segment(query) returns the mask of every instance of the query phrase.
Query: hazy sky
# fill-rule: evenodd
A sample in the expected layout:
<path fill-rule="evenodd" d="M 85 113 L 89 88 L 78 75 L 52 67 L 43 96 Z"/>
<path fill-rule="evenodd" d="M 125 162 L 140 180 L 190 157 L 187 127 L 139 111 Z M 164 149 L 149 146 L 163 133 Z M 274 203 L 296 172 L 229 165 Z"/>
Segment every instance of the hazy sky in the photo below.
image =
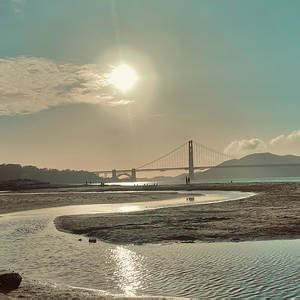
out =
<path fill-rule="evenodd" d="M 213 1 L 209 0 L 88 0 L 0 0 L 0 162 L 11 162 L 56 168 L 87 169 L 103 169 L 135 167 L 164 153 L 191 138 L 218 150 L 238 155 L 259 151 L 300 154 L 299 82 L 300 64 L 300 1 L 294 0 L 244 0 Z M 135 87 L 127 93 L 118 92 L 115 88 L 107 85 L 104 80 L 112 67 L 124 62 L 136 70 L 139 79 Z"/>

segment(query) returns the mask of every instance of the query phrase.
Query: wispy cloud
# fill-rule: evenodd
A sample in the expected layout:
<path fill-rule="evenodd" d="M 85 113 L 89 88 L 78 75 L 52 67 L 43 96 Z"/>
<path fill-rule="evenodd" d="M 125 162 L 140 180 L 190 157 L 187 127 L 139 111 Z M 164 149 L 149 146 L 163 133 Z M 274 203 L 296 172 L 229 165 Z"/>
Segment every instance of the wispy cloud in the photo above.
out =
<path fill-rule="evenodd" d="M 259 152 L 265 151 L 267 148 L 266 143 L 262 140 L 257 138 L 254 138 L 250 139 L 245 139 L 232 141 L 225 149 L 224 152 L 230 155 L 236 156 L 240 156 L 245 155 L 250 153 Z"/>
<path fill-rule="evenodd" d="M 282 143 L 285 139 L 285 135 L 280 135 L 270 140 L 269 143 L 271 146 L 274 146 Z"/>
<path fill-rule="evenodd" d="M 260 152 L 264 152 L 266 151 L 281 154 L 293 154 L 300 155 L 300 130 L 295 130 L 287 134 L 281 134 L 267 141 L 257 138 L 236 140 L 231 142 L 224 150 L 225 153 L 238 157 L 248 154 L 253 153 Z"/>
<path fill-rule="evenodd" d="M 110 88 L 106 80 L 107 76 L 101 66 L 94 64 L 86 64 L 82 65 L 58 63 L 48 59 L 31 57 L 12 58 L 0 59 L 0 115 L 8 115 L 30 113 L 37 112 L 50 107 L 74 103 L 88 103 L 108 105 L 112 106 L 125 105 L 133 102 L 124 98 L 116 91 Z"/>
<path fill-rule="evenodd" d="M 285 135 L 283 134 L 276 137 L 270 140 L 270 145 L 273 146 L 286 146 L 297 143 L 300 143 L 300 130 L 295 130 L 290 133 Z"/>

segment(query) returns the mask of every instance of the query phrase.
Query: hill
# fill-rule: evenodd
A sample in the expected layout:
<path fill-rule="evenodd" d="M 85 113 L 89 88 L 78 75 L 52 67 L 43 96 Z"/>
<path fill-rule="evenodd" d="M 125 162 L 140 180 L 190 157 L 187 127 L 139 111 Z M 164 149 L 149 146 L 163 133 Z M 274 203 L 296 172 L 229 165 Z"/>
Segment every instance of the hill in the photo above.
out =
<path fill-rule="evenodd" d="M 0 182 L 7 181 L 11 180 L 24 179 L 34 180 L 42 182 L 47 182 L 53 184 L 81 184 L 86 182 L 99 182 L 100 178 L 92 172 L 85 171 L 63 170 L 40 168 L 33 166 L 22 166 L 18 164 L 0 164 Z"/>
<path fill-rule="evenodd" d="M 195 180 L 216 179 L 227 179 L 250 178 L 263 178 L 286 177 L 300 177 L 300 156 L 288 155 L 278 155 L 270 153 L 256 153 L 254 154 L 248 155 L 240 159 L 236 159 L 230 160 L 224 162 L 219 165 L 220 168 L 215 168 L 209 169 L 203 172 L 199 172 L 195 173 Z"/>

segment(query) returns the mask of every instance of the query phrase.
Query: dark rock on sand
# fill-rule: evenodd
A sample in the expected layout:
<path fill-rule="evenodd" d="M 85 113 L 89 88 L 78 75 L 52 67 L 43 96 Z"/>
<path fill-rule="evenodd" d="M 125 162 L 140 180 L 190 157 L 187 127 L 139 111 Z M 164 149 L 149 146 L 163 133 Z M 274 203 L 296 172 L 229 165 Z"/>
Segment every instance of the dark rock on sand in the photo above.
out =
<path fill-rule="evenodd" d="M 5 273 L 0 275 L 0 290 L 5 291 L 10 291 L 16 289 L 20 286 L 22 279 L 21 275 L 17 273 Z"/>

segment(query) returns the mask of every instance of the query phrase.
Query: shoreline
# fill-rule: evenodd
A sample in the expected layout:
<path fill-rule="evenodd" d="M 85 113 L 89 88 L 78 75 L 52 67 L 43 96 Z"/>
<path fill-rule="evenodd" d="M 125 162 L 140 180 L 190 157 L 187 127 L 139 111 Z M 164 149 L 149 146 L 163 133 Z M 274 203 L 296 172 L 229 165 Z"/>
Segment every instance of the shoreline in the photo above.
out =
<path fill-rule="evenodd" d="M 161 296 L 145 295 L 141 296 L 131 295 L 113 294 L 105 291 L 94 289 L 74 286 L 62 284 L 58 284 L 50 282 L 42 282 L 38 280 L 32 280 L 25 277 L 22 282 L 19 288 L 15 290 L 5 293 L 0 292 L 0 299 L 17 299 L 21 298 L 26 299 L 89 299 L 152 299 L 160 300 L 185 299 L 187 298 L 177 297 Z"/>
<path fill-rule="evenodd" d="M 173 191 L 157 191 L 153 192 L 143 191 L 125 191 L 121 193 L 115 193 L 112 191 L 108 192 L 88 191 L 79 192 L 88 196 L 83 199 L 78 197 L 77 198 L 79 191 L 65 191 L 61 192 L 53 191 L 50 192 L 46 191 L 32 192 L 16 193 L 15 192 L 9 193 L 0 193 L 0 216 L 6 214 L 30 210 L 67 206 L 78 205 L 101 204 L 124 203 L 154 201 L 166 200 L 178 197 L 182 197 L 184 194 Z M 52 195 L 57 195 L 57 199 L 53 199 Z M 39 199 L 33 199 L 38 195 Z"/>
<path fill-rule="evenodd" d="M 98 186 L 74 186 L 46 188 L 29 189 L 5 191 L 0 191 L 0 215 L 3 214 L 36 209 L 74 205 L 96 204 L 133 202 L 161 200 L 184 195 L 177 192 L 186 192 L 207 190 L 208 191 L 229 191 L 252 192 L 258 193 L 270 190 L 282 186 L 300 186 L 300 183 L 261 183 L 216 183 L 192 184 L 188 185 L 184 184 L 179 184 L 173 185 L 169 184 L 156 186 L 106 186 L 102 187 Z M 77 193 L 90 193 L 88 199 L 76 199 Z M 47 194 L 52 195 L 59 194 L 67 197 L 58 197 L 58 199 L 48 199 Z M 31 200 L 30 195 L 40 195 L 40 199 Z"/>
<path fill-rule="evenodd" d="M 136 244 L 182 242 L 224 242 L 229 241 L 233 242 L 278 239 L 291 239 L 300 237 L 300 184 L 289 183 L 285 184 L 265 184 L 241 186 L 235 185 L 235 190 L 250 190 L 258 194 L 244 199 L 217 203 L 164 208 L 154 210 L 115 214 L 106 214 L 63 216 L 57 217 L 54 222 L 58 230 L 75 234 L 79 234 L 89 237 L 94 237 L 104 242 L 116 244 Z M 220 185 L 213 185 L 210 190 L 221 190 Z"/>

